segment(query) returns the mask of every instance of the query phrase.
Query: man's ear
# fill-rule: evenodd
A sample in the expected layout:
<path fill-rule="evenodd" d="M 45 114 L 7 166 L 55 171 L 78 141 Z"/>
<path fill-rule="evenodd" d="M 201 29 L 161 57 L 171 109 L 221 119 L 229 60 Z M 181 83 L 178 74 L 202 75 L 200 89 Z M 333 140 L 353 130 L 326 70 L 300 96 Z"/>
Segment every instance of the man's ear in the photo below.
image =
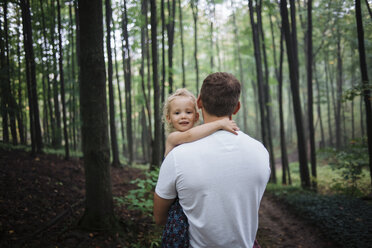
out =
<path fill-rule="evenodd" d="M 198 109 L 201 109 L 202 107 L 202 102 L 200 96 L 200 94 L 197 99 L 197 105 Z"/>
<path fill-rule="evenodd" d="M 240 107 L 240 101 L 238 101 L 238 103 L 236 107 L 235 108 L 234 112 L 233 113 L 234 115 L 239 111 Z"/>
<path fill-rule="evenodd" d="M 195 122 L 197 122 L 198 121 L 200 116 L 198 112 L 196 112 L 195 117 Z"/>

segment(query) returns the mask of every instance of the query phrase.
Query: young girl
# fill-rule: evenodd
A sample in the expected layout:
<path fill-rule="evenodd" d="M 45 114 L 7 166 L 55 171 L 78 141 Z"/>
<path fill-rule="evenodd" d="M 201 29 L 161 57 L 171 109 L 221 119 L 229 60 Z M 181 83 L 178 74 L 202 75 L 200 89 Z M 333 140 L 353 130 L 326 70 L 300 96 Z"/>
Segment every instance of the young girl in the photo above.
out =
<path fill-rule="evenodd" d="M 175 93 L 169 96 L 164 106 L 163 115 L 164 122 L 166 123 L 168 135 L 166 145 L 165 156 L 175 147 L 181 144 L 198 140 L 211 134 L 218 130 L 223 129 L 237 135 L 239 129 L 234 121 L 228 119 L 224 119 L 201 125 L 195 126 L 199 119 L 199 115 L 195 96 L 185 88 L 177 89 Z M 162 238 L 162 247 L 189 247 L 188 226 L 187 219 L 181 207 L 177 198 L 170 208 L 167 221 Z"/>

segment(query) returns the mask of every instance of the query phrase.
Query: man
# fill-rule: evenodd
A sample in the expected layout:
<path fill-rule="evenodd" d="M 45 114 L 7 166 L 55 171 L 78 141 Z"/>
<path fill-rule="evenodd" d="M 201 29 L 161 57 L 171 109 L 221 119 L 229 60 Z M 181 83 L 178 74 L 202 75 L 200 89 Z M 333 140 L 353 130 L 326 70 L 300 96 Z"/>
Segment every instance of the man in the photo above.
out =
<path fill-rule="evenodd" d="M 232 248 L 245 247 L 249 248 L 253 247 L 258 225 L 258 211 L 261 199 L 270 175 L 269 156 L 267 151 L 262 144 L 240 131 L 235 135 L 226 131 L 220 130 L 211 135 L 197 141 L 181 145 L 173 149 L 166 157 L 161 167 L 159 177 L 154 196 L 154 216 L 157 224 L 166 224 L 169 207 L 177 196 L 189 223 L 190 247 L 221 247 Z M 241 89 L 240 82 L 231 74 L 218 72 L 210 75 L 204 80 L 197 103 L 202 112 L 203 118 L 205 123 L 225 118 L 231 118 L 232 114 L 236 114 L 240 107 L 239 97 Z"/>

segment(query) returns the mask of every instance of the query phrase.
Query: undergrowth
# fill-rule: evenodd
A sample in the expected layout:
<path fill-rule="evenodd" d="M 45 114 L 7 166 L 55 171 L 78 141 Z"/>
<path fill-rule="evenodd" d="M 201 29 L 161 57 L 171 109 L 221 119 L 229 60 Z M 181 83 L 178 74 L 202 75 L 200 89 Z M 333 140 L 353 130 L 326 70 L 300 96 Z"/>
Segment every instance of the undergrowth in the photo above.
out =
<path fill-rule="evenodd" d="M 269 183 L 267 190 L 290 207 L 295 213 L 319 227 L 322 232 L 343 247 L 369 247 L 372 242 L 372 236 L 370 230 L 372 230 L 372 203 L 360 199 L 342 195 L 321 195 L 313 192 L 309 192 L 293 186 L 280 186 Z"/>

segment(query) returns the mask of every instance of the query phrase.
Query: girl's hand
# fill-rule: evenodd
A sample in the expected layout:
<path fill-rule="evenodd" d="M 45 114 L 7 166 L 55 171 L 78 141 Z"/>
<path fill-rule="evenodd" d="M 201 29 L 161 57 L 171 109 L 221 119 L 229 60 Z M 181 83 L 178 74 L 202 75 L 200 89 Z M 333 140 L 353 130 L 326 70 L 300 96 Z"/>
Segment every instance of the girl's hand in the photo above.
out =
<path fill-rule="evenodd" d="M 239 131 L 240 130 L 235 121 L 227 119 L 224 119 L 218 120 L 220 127 L 220 129 L 222 129 L 230 132 L 236 135 L 238 135 L 237 131 Z"/>

